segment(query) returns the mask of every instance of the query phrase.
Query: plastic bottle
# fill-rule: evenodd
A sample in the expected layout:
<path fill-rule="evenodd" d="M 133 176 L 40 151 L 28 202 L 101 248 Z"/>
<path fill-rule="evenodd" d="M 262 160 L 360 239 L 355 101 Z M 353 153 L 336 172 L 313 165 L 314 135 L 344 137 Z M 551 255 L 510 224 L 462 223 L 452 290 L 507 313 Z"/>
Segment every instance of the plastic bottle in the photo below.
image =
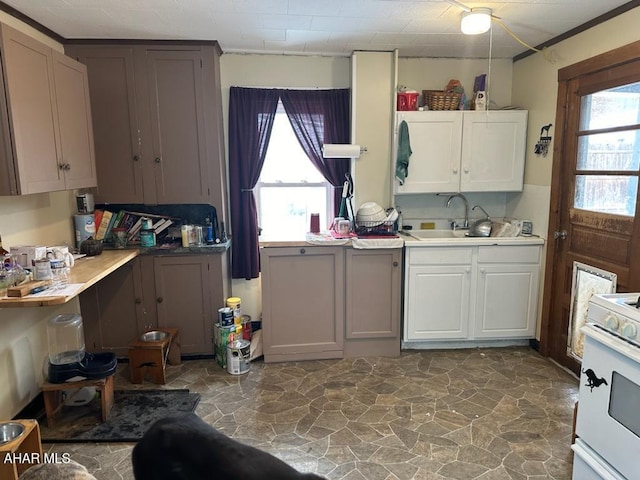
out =
<path fill-rule="evenodd" d="M 188 225 L 182 225 L 181 228 L 181 235 L 182 247 L 189 247 L 189 234 L 190 226 Z"/>
<path fill-rule="evenodd" d="M 205 240 L 206 244 L 210 245 L 214 243 L 213 232 L 213 226 L 209 217 L 208 216 L 205 220 L 205 229 L 206 227 Z"/>

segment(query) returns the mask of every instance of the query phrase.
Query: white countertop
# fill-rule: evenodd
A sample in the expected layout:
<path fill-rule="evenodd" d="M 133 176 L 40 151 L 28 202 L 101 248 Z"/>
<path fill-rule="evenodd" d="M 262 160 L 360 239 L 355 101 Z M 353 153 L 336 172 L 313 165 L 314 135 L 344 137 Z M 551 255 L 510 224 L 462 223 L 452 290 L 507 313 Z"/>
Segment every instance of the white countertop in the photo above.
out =
<path fill-rule="evenodd" d="M 499 245 L 542 245 L 546 242 L 543 238 L 536 236 L 497 237 L 468 237 L 464 236 L 448 237 L 438 237 L 417 239 L 406 232 L 401 232 L 400 236 L 404 241 L 405 247 L 422 247 L 445 246 L 476 246 Z"/>

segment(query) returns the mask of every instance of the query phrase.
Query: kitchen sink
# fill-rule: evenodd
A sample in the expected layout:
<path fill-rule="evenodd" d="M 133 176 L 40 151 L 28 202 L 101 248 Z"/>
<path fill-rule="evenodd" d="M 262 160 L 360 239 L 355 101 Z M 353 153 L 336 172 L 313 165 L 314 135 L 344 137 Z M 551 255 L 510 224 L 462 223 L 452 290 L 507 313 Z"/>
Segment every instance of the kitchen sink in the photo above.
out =
<path fill-rule="evenodd" d="M 430 229 L 423 230 L 413 230 L 405 232 L 410 236 L 418 240 L 428 239 L 449 238 L 464 238 L 465 236 L 466 230 Z"/>

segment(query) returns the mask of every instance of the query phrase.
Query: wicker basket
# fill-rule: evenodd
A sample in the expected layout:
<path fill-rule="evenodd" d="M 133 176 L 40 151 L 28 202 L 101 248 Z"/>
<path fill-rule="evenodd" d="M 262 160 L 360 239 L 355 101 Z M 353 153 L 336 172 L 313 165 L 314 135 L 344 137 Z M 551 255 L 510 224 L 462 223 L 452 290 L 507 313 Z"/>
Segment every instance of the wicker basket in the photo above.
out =
<path fill-rule="evenodd" d="M 447 93 L 443 91 L 423 90 L 423 100 L 430 110 L 457 110 L 459 106 L 461 97 L 461 93 Z"/>

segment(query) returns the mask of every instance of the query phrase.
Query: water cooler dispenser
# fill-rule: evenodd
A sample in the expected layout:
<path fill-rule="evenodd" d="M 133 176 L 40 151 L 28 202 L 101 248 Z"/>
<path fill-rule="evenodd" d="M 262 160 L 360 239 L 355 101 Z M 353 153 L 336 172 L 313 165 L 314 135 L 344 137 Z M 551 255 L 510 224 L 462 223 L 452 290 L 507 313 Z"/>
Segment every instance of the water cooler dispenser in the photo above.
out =
<path fill-rule="evenodd" d="M 82 321 L 82 317 L 78 314 L 60 314 L 50 319 L 47 326 L 47 331 L 49 354 L 48 381 L 52 383 L 61 383 L 105 378 L 114 374 L 117 364 L 115 353 L 110 352 L 93 354 L 85 351 L 84 335 Z"/>

